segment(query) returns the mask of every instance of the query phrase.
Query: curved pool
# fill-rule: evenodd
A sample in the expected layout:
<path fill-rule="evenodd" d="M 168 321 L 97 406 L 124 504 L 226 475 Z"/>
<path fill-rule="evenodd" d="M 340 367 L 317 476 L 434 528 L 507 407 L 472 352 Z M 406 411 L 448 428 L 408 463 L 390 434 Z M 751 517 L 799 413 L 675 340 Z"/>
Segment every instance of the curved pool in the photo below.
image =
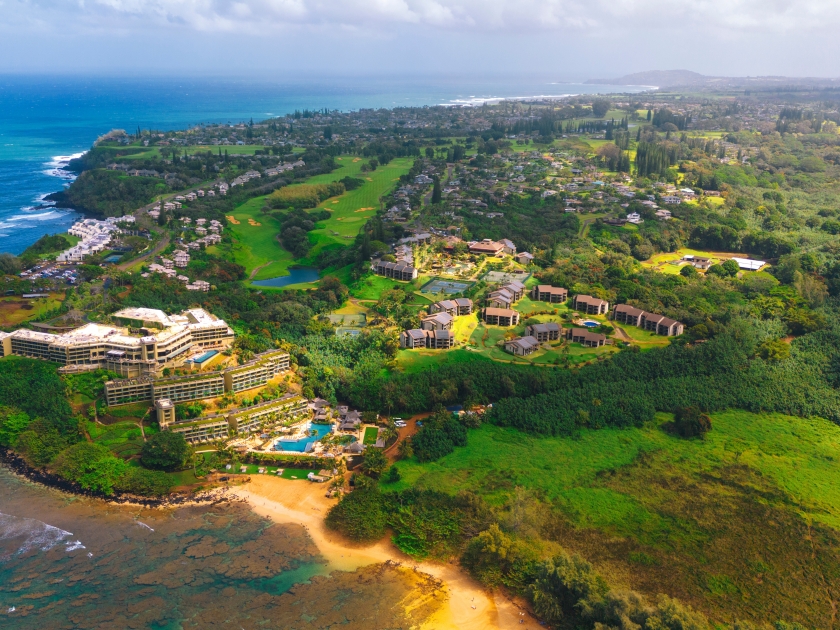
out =
<path fill-rule="evenodd" d="M 600 326 L 600 323 L 596 321 L 590 320 L 586 320 L 581 323 L 586 327 L 589 328 L 594 328 Z"/>

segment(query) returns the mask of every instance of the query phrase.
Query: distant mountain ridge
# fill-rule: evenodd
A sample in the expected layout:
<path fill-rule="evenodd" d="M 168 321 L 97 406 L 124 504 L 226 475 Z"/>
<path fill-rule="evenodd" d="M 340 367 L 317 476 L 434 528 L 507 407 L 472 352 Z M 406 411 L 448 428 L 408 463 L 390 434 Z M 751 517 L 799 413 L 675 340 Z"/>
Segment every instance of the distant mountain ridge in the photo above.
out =
<path fill-rule="evenodd" d="M 683 70 L 654 70 L 629 74 L 619 78 L 611 79 L 594 79 L 586 82 L 589 84 L 634 85 L 665 87 L 680 85 L 690 85 L 705 82 L 716 77 L 708 77 L 693 71 L 681 69 Z"/>
<path fill-rule="evenodd" d="M 618 78 L 606 79 L 591 79 L 585 83 L 593 85 L 620 85 L 653 86 L 660 88 L 690 87 L 701 88 L 741 88 L 766 87 L 774 88 L 791 87 L 836 87 L 840 85 L 840 80 L 833 78 L 771 76 L 743 77 L 731 77 L 709 76 L 685 69 L 675 70 L 653 70 L 629 74 Z"/>

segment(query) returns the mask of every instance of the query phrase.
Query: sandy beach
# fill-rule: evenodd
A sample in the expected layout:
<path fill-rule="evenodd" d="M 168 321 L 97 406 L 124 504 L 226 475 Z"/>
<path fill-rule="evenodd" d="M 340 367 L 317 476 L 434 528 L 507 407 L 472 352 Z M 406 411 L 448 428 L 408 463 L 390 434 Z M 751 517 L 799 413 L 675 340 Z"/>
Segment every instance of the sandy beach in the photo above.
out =
<path fill-rule="evenodd" d="M 324 527 L 323 518 L 335 501 L 325 497 L 325 488 L 321 485 L 298 481 L 252 476 L 250 484 L 231 489 L 230 494 L 248 502 L 256 513 L 280 523 L 297 523 L 305 526 L 322 555 L 329 561 L 329 570 L 341 570 L 352 571 L 362 566 L 389 561 L 396 562 L 431 575 L 445 584 L 449 597 L 447 605 L 424 625 L 425 628 L 439 630 L 463 630 L 537 628 L 538 624 L 529 615 L 521 616 L 520 609 L 504 596 L 489 593 L 478 583 L 454 565 L 415 561 L 401 553 L 387 539 L 368 546 L 358 545 L 340 537 Z"/>

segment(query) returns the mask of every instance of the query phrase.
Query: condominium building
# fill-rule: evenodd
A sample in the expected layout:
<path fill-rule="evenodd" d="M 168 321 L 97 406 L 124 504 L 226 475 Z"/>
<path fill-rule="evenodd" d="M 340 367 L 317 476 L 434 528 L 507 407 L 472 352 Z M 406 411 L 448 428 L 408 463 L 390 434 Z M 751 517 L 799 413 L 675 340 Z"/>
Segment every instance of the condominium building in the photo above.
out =
<path fill-rule="evenodd" d="M 540 301 L 552 303 L 561 303 L 566 301 L 568 297 L 568 292 L 565 288 L 548 285 L 536 285 L 531 292 L 531 299 L 535 301 Z"/>
<path fill-rule="evenodd" d="M 455 347 L 455 336 L 451 330 L 442 329 L 436 330 L 410 329 L 400 333 L 400 347 L 407 349 L 427 348 L 434 349 L 449 349 Z"/>
<path fill-rule="evenodd" d="M 403 281 L 410 281 L 417 278 L 418 272 L 416 268 L 406 263 L 378 261 L 373 268 L 374 272 L 379 275 Z"/>
<path fill-rule="evenodd" d="M 665 336 L 675 336 L 684 333 L 684 326 L 682 323 L 662 315 L 647 312 L 629 305 L 617 305 L 613 311 L 613 320 L 624 324 L 631 325 Z"/>
<path fill-rule="evenodd" d="M 429 311 L 431 313 L 445 312 L 454 317 L 472 314 L 473 304 L 472 299 L 466 298 L 457 298 L 450 300 L 442 300 L 431 305 Z"/>
<path fill-rule="evenodd" d="M 580 294 L 582 295 L 576 295 L 573 300 L 573 308 L 586 314 L 593 315 L 603 315 L 607 313 L 609 309 L 609 302 L 587 295 Z"/>
<path fill-rule="evenodd" d="M 519 321 L 519 313 L 515 310 L 491 307 L 483 308 L 483 318 L 486 323 L 490 325 L 509 326 L 516 326 Z"/>

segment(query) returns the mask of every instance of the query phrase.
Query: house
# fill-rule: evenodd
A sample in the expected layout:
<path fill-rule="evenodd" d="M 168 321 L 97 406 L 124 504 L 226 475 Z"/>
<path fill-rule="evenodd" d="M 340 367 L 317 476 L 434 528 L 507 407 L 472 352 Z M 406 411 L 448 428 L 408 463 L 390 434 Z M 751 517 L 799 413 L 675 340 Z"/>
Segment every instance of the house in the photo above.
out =
<path fill-rule="evenodd" d="M 504 253 L 505 247 L 502 243 L 493 241 L 490 239 L 485 239 L 479 242 L 474 241 L 469 243 L 469 249 L 470 253 L 494 256 L 500 256 Z"/>
<path fill-rule="evenodd" d="M 634 212 L 628 214 L 626 218 L 628 223 L 636 224 L 640 224 L 644 222 L 644 221 L 641 217 L 638 212 Z"/>
<path fill-rule="evenodd" d="M 686 255 L 682 258 L 689 263 L 697 269 L 706 270 L 713 264 L 711 259 L 706 257 L 700 257 L 692 255 Z"/>
<path fill-rule="evenodd" d="M 339 429 L 343 431 L 352 431 L 357 429 L 361 423 L 361 417 L 359 411 L 353 411 L 347 410 L 344 406 L 345 411 L 340 413 L 340 418 Z"/>
<path fill-rule="evenodd" d="M 374 272 L 379 275 L 403 281 L 409 281 L 417 278 L 418 273 L 416 268 L 406 263 L 393 263 L 380 260 L 376 262 L 373 268 Z"/>
<path fill-rule="evenodd" d="M 592 332 L 584 328 L 572 328 L 570 329 L 564 329 L 565 335 L 567 339 L 574 343 L 579 343 L 586 347 L 603 347 L 606 343 L 606 336 L 602 334 Z"/>
<path fill-rule="evenodd" d="M 560 325 L 553 322 L 548 323 L 534 324 L 526 326 L 526 334 L 530 337 L 534 338 L 541 343 L 551 341 L 559 340 L 561 331 Z"/>
<path fill-rule="evenodd" d="M 421 329 L 428 331 L 433 330 L 450 330 L 452 327 L 454 319 L 449 313 L 439 312 L 422 318 L 421 323 Z"/>
<path fill-rule="evenodd" d="M 540 301 L 552 303 L 564 303 L 568 298 L 568 291 L 564 288 L 558 287 L 554 287 L 550 285 L 538 285 L 531 290 L 531 299 L 535 301 Z"/>
<path fill-rule="evenodd" d="M 515 255 L 516 259 L 519 264 L 526 265 L 530 264 L 534 260 L 534 256 L 528 252 L 522 252 Z"/>
<path fill-rule="evenodd" d="M 660 209 L 655 212 L 655 216 L 656 216 L 658 220 L 669 220 L 672 218 L 672 214 L 670 210 Z"/>
<path fill-rule="evenodd" d="M 606 314 L 609 309 L 609 302 L 587 295 L 578 295 L 573 298 L 573 308 L 578 311 L 591 315 L 597 315 Z"/>
<path fill-rule="evenodd" d="M 511 255 L 516 255 L 516 248 L 515 244 L 511 241 L 507 239 L 502 239 L 501 242 L 503 249 L 504 253 Z"/>
<path fill-rule="evenodd" d="M 679 205 L 681 202 L 681 197 L 674 195 L 665 195 L 661 197 L 661 202 L 668 205 Z"/>
<path fill-rule="evenodd" d="M 519 313 L 515 310 L 491 307 L 483 308 L 482 315 L 483 319 L 488 325 L 511 326 L 516 326 L 519 321 Z"/>
<path fill-rule="evenodd" d="M 506 351 L 518 356 L 527 356 L 539 349 L 539 342 L 534 336 L 527 336 L 523 337 L 519 337 L 505 342 L 504 347 Z"/>

